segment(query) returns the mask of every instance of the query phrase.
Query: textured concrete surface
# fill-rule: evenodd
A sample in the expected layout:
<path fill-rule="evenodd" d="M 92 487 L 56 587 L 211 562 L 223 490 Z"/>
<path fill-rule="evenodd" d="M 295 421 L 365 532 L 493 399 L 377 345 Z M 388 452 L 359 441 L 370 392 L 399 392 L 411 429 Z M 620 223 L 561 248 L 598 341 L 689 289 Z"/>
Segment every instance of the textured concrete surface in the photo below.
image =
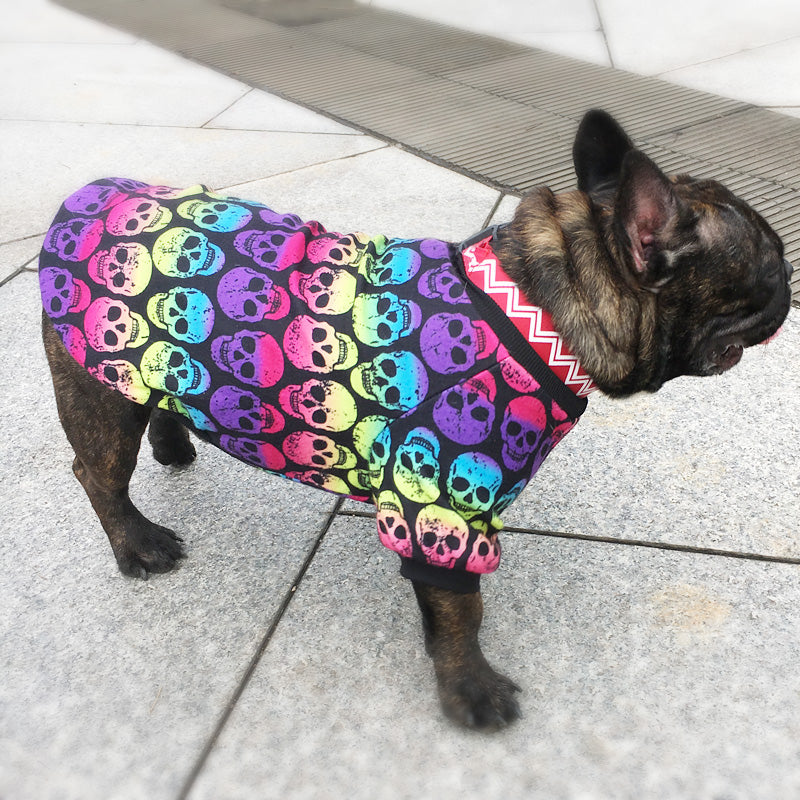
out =
<path fill-rule="evenodd" d="M 5 800 L 236 798 L 461 798 L 790 800 L 800 793 L 798 683 L 800 573 L 796 501 L 798 494 L 800 319 L 795 310 L 775 343 L 749 351 L 738 369 L 717 380 L 678 380 L 656 395 L 615 402 L 594 396 L 585 417 L 507 514 L 503 567 L 484 583 L 487 613 L 483 642 L 488 658 L 522 686 L 523 720 L 497 737 L 460 733 L 442 720 L 410 586 L 398 576 L 396 558 L 379 545 L 367 507 L 335 498 L 246 467 L 201 444 L 197 462 L 184 471 L 164 469 L 144 449 L 130 493 L 146 514 L 184 534 L 189 557 L 174 574 L 136 583 L 118 574 L 108 543 L 69 467 L 72 455 L 58 423 L 40 339 L 35 257 L 40 237 L 63 197 L 88 179 L 116 174 L 181 185 L 199 182 L 319 219 L 328 227 L 459 238 L 512 213 L 517 200 L 362 134 L 40 0 L 3 1 L 0 64 L 13 79 L 0 83 L 0 400 L 4 414 L 0 447 L 0 676 L 0 796 Z M 800 36 L 794 2 L 728 3 L 723 19 L 712 2 L 680 2 L 666 10 L 608 0 L 501 0 L 488 24 L 479 3 L 379 0 L 381 5 L 717 91 L 795 113 L 800 104 L 794 44 Z"/>

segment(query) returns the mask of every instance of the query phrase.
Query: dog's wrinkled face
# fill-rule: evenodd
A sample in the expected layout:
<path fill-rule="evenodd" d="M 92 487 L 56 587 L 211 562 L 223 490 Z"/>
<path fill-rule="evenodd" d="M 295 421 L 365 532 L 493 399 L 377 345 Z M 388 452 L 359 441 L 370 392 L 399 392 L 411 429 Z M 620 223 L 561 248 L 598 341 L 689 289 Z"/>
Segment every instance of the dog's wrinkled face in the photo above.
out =
<path fill-rule="evenodd" d="M 630 294 L 637 297 L 638 331 L 628 339 L 629 345 L 639 338 L 639 362 L 626 379 L 610 387 L 611 394 L 625 394 L 639 390 L 655 391 L 666 381 L 681 375 L 717 375 L 739 363 L 744 349 L 773 337 L 787 315 L 791 300 L 791 265 L 784 259 L 781 239 L 758 213 L 718 182 L 682 176 L 667 178 L 645 154 L 636 149 L 617 123 L 602 111 L 588 113 L 580 126 L 573 151 L 579 189 L 587 195 L 608 249 Z M 613 328 L 615 320 L 611 318 L 602 322 Z"/>

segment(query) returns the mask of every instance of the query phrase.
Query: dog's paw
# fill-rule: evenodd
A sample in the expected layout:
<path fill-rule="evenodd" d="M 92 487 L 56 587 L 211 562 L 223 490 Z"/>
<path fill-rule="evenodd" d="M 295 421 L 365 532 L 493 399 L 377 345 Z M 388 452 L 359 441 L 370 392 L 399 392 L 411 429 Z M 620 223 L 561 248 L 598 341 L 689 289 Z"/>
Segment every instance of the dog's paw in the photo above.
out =
<path fill-rule="evenodd" d="M 143 524 L 138 525 L 135 531 L 128 532 L 123 545 L 115 553 L 120 571 L 127 576 L 148 580 L 150 573 L 164 573 L 173 570 L 177 565 L 179 560 L 186 556 L 182 544 L 183 540 L 172 530 L 147 521 Z"/>
<path fill-rule="evenodd" d="M 156 461 L 165 466 L 184 467 L 192 463 L 196 457 L 196 450 L 192 443 L 187 437 L 177 438 L 168 439 L 164 438 L 152 442 L 152 447 L 153 455 Z"/>
<path fill-rule="evenodd" d="M 522 716 L 515 694 L 521 691 L 517 685 L 507 678 L 494 671 L 486 662 L 474 665 L 467 673 L 439 681 L 439 691 L 442 707 L 446 716 L 454 722 L 468 728 L 484 731 L 500 730 Z"/>

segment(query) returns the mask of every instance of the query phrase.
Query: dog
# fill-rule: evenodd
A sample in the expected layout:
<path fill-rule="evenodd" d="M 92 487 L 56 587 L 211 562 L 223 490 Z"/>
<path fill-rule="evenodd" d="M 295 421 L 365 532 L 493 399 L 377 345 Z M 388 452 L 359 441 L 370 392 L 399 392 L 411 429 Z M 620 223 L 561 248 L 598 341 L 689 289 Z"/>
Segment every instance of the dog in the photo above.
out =
<path fill-rule="evenodd" d="M 319 224 L 238 199 L 220 197 L 200 186 L 179 190 L 123 179 L 98 180 L 67 198 L 45 238 L 40 260 L 44 342 L 62 425 L 75 452 L 73 468 L 105 530 L 122 573 L 137 577 L 172 570 L 184 555 L 179 535 L 145 518 L 129 499 L 128 488 L 145 428 L 158 462 L 181 467 L 196 457 L 186 429 L 244 461 L 326 490 L 375 503 L 380 540 L 400 555 L 401 573 L 413 582 L 444 713 L 461 726 L 500 729 L 519 717 L 518 687 L 487 664 L 477 639 L 484 611 L 478 581 L 499 564 L 501 516 L 551 450 L 579 419 L 594 388 L 614 397 L 655 390 L 679 375 L 718 375 L 737 364 L 745 348 L 773 337 L 789 311 L 791 271 L 780 238 L 754 210 L 715 181 L 665 176 L 607 113 L 595 109 L 584 116 L 572 147 L 578 190 L 557 194 L 542 186 L 522 199 L 511 223 L 488 229 L 462 243 L 329 233 Z"/>

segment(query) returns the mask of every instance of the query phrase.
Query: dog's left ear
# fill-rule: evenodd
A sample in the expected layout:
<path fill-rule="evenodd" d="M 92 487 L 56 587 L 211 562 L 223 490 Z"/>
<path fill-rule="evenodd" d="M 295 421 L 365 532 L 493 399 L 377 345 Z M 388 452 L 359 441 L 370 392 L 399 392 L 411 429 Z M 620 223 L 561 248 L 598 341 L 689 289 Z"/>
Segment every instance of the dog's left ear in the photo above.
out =
<path fill-rule="evenodd" d="M 579 126 L 573 146 L 572 154 L 579 190 L 590 194 L 596 191 L 613 188 L 619 179 L 625 155 L 633 149 L 634 145 L 622 128 L 607 112 L 600 110 L 590 110 L 584 116 Z"/>
<path fill-rule="evenodd" d="M 668 281 L 672 276 L 669 243 L 677 221 L 679 211 L 678 200 L 671 183 L 651 159 L 639 150 L 631 150 L 623 159 L 615 207 L 615 226 L 620 243 L 629 255 L 631 268 L 642 284 L 654 290 Z"/>

